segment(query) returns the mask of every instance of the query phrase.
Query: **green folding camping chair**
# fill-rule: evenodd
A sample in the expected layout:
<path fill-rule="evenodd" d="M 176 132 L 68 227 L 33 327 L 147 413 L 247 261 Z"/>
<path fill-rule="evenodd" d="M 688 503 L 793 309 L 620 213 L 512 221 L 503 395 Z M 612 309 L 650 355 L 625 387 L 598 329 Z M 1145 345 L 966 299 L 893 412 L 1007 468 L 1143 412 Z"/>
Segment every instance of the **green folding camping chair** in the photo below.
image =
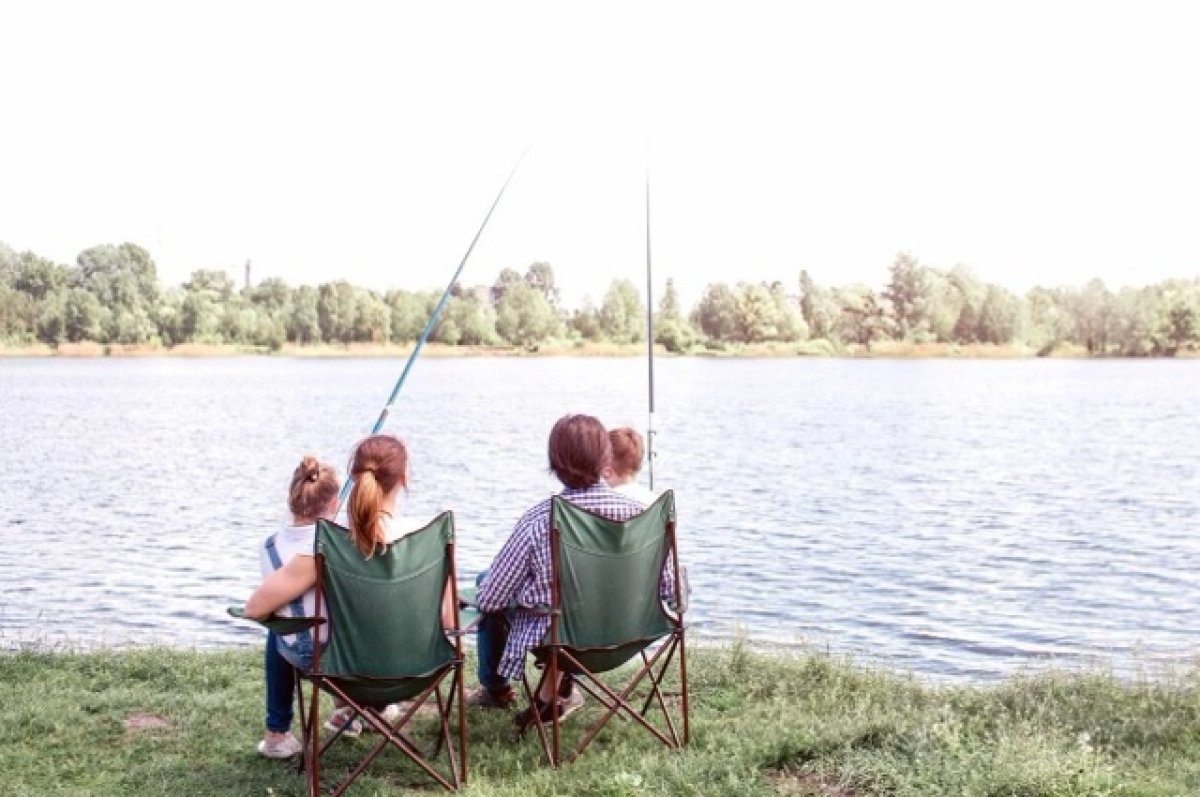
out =
<path fill-rule="evenodd" d="M 307 775 L 310 796 L 320 795 L 320 758 L 341 731 L 321 744 L 319 702 L 322 690 L 343 701 L 381 736 L 330 794 L 339 796 L 390 743 L 444 788 L 456 791 L 467 779 L 467 746 L 463 692 L 463 654 L 458 622 L 454 564 L 454 525 L 452 513 L 444 511 L 426 526 L 364 559 L 343 527 L 324 519 L 317 522 L 315 552 L 317 565 L 316 608 L 318 616 L 325 605 L 329 631 L 325 647 L 315 646 L 310 671 L 298 671 L 297 694 L 304 746 L 302 766 Z M 419 708 L 432 699 L 438 711 L 439 733 L 430 753 L 423 752 L 405 729 Z M 262 624 L 280 633 L 295 633 L 299 624 L 310 628 L 325 621 L 320 618 L 269 619 Z M 444 631 L 441 616 L 443 594 L 449 589 L 455 604 L 454 630 Z M 387 705 L 408 700 L 399 718 L 390 724 L 381 713 Z M 457 708 L 457 750 L 451 740 L 451 717 Z M 446 763 L 442 772 L 432 765 L 444 748 Z M 303 680 L 312 684 L 306 712 Z M 445 678 L 450 677 L 449 689 L 443 693 Z"/>
<path fill-rule="evenodd" d="M 556 684 L 560 671 L 571 675 L 579 686 L 602 706 L 602 715 L 580 738 L 569 760 L 577 758 L 614 715 L 634 721 L 671 749 L 689 742 L 686 663 L 683 615 L 686 601 L 676 547 L 674 495 L 668 490 L 641 514 L 623 522 L 612 521 L 556 497 L 552 500 L 550 542 L 552 567 L 550 625 L 542 643 L 531 650 L 543 672 L 535 690 L 526 677 L 522 679 L 533 723 L 548 761 L 555 767 L 560 763 L 560 717 L 552 710 L 549 721 L 540 720 L 535 699 L 545 678 Z M 662 683 L 674 660 L 679 672 L 679 729 L 668 708 Z M 623 685 L 613 689 L 598 677 L 636 659 L 634 672 Z M 659 590 L 666 563 L 675 598 L 666 608 Z M 644 681 L 647 693 L 639 711 L 635 692 Z M 651 722 L 651 707 L 656 705 L 663 718 L 658 726 Z"/>

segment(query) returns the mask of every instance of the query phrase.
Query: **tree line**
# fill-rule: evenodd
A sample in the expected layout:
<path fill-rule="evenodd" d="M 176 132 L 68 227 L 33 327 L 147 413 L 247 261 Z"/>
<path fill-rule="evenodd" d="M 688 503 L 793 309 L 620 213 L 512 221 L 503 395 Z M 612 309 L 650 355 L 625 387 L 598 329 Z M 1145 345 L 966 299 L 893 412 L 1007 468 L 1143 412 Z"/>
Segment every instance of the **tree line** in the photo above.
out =
<path fill-rule="evenodd" d="M 1046 354 L 1061 346 L 1075 346 L 1095 355 L 1171 355 L 1200 345 L 1200 279 L 1173 279 L 1149 286 L 1111 291 L 1098 279 L 1079 287 L 1033 289 L 1022 296 L 980 279 L 964 265 L 946 271 L 922 264 L 909 254 L 898 254 L 880 291 L 864 285 L 822 286 L 801 270 L 797 282 L 710 283 L 691 312 L 683 312 L 673 282 L 668 279 L 655 311 L 654 340 L 673 353 L 757 343 L 819 341 L 831 352 L 883 342 L 1019 345 Z M 198 269 L 179 287 L 163 287 L 149 252 L 135 243 L 89 247 L 70 266 L 0 244 L 0 342 L 12 345 L 88 342 L 169 347 L 187 343 L 252 345 L 276 349 L 288 344 L 410 343 L 420 335 L 440 295 L 439 291 L 370 290 L 342 280 L 294 287 L 275 277 L 239 287 L 226 270 Z M 524 273 L 505 267 L 491 285 L 455 286 L 429 340 L 448 345 L 512 346 L 533 349 L 550 341 L 631 344 L 645 341 L 645 303 L 630 280 L 614 279 L 599 305 L 587 299 L 577 308 L 564 308 L 551 264 L 536 261 Z"/>

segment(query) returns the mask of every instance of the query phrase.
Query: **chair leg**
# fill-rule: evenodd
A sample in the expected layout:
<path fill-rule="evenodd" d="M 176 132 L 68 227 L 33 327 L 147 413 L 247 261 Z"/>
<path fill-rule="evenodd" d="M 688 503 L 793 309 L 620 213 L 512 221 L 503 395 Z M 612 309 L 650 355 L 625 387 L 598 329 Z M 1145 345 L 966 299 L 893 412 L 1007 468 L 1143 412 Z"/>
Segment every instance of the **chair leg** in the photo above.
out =
<path fill-rule="evenodd" d="M 308 745 L 308 731 L 307 716 L 303 691 L 303 680 L 301 671 L 293 666 L 293 674 L 295 690 L 295 698 L 297 704 L 302 745 L 302 753 L 297 764 L 297 771 L 303 774 L 306 770 L 306 765 Z"/>
<path fill-rule="evenodd" d="M 535 696 L 541 689 L 542 683 L 547 676 L 543 669 L 542 677 L 538 679 L 536 690 L 531 690 L 527 676 L 523 671 L 521 678 L 523 687 L 542 748 L 548 762 L 553 766 L 554 762 L 553 753 L 550 746 L 549 741 L 537 710 Z M 518 730 L 519 735 L 524 733 L 529 726 Z"/>
<path fill-rule="evenodd" d="M 310 797 L 320 797 L 320 759 L 321 755 L 320 720 L 319 702 L 321 689 L 318 681 L 314 680 L 310 685 L 311 697 L 310 711 L 308 717 L 308 735 L 305 755 L 308 759 L 307 764 Z"/>
<path fill-rule="evenodd" d="M 665 646 L 655 652 L 647 664 L 638 670 L 619 694 L 615 692 L 585 668 L 569 654 L 565 654 L 569 661 L 591 680 L 594 685 L 608 696 L 614 705 L 605 711 L 604 715 L 587 731 L 570 756 L 569 761 L 573 761 L 578 757 L 615 713 L 619 709 L 628 712 L 629 716 L 662 742 L 666 747 L 674 747 L 672 742 L 635 710 L 628 702 L 629 696 L 666 650 Z"/>

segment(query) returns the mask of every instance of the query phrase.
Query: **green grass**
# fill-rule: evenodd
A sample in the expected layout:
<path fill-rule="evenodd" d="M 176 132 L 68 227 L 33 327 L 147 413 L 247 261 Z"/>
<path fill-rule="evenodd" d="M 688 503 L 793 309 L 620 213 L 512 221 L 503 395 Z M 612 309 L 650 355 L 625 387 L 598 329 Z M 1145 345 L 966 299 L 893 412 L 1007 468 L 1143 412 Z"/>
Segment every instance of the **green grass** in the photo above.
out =
<path fill-rule="evenodd" d="M 693 651 L 690 660 L 693 744 L 680 754 L 666 750 L 628 723 L 613 723 L 580 761 L 556 773 L 543 767 L 534 737 L 514 745 L 505 713 L 470 712 L 471 766 L 466 794 L 493 797 L 552 795 L 818 795 L 829 797 L 940 795 L 991 797 L 1159 797 L 1200 794 L 1200 674 L 1192 672 L 1126 681 L 1107 674 L 1051 675 L 1015 679 L 995 686 L 936 686 L 822 655 L 778 656 L 733 647 Z M 299 795 L 303 782 L 288 764 L 260 759 L 252 750 L 260 732 L 262 691 L 258 652 L 250 650 L 202 653 L 145 649 L 80 653 L 21 651 L 0 655 L 0 795 Z M 351 789 L 349 795 L 431 794 L 436 791 L 398 754 L 385 753 Z M 326 765 L 332 770 L 344 769 L 364 740 L 339 742 Z M 140 717 L 152 719 L 147 728 L 126 727 Z M 572 731 L 594 710 L 571 718 Z"/>

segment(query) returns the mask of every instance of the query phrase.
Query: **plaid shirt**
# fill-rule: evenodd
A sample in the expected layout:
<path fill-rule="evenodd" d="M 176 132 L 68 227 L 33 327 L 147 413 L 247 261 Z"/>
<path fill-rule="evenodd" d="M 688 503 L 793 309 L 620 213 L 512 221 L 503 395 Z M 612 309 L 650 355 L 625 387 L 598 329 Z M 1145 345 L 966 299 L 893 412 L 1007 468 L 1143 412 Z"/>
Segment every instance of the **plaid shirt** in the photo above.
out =
<path fill-rule="evenodd" d="M 541 643 L 549 625 L 549 617 L 532 609 L 536 607 L 548 607 L 551 602 L 550 514 L 551 500 L 546 498 L 524 514 L 495 558 L 476 596 L 476 603 L 482 612 L 498 612 L 516 604 L 505 650 L 498 668 L 499 674 L 511 678 L 521 678 L 527 650 Z M 575 505 L 616 521 L 623 521 L 642 512 L 645 507 L 638 501 L 613 490 L 601 482 L 586 488 L 567 488 L 560 495 Z M 669 558 L 664 567 L 659 590 L 665 600 L 672 600 L 674 593 L 673 569 Z"/>

